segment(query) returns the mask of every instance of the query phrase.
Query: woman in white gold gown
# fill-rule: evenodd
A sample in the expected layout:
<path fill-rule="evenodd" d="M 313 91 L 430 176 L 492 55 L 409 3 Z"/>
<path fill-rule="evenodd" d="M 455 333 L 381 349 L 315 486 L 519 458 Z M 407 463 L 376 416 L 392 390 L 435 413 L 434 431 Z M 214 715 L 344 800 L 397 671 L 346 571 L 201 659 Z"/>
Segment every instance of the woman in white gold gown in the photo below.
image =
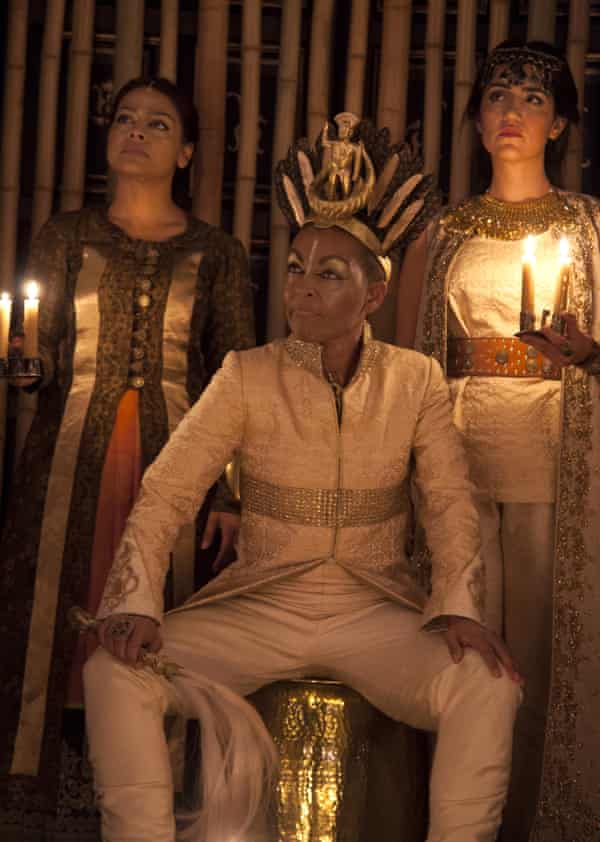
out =
<path fill-rule="evenodd" d="M 446 210 L 408 251 L 402 273 L 397 318 L 397 341 L 436 356 L 446 366 L 455 405 L 455 422 L 463 435 L 478 490 L 487 578 L 487 623 L 503 632 L 526 681 L 525 700 L 517 723 L 512 783 L 502 837 L 507 842 L 550 842 L 600 838 L 599 751 L 600 673 L 595 665 L 600 641 L 599 507 L 600 493 L 600 373 L 598 347 L 591 337 L 600 337 L 600 204 L 597 199 L 554 189 L 553 165 L 561 163 L 570 124 L 578 121 L 577 92 L 567 64 L 553 48 L 540 42 L 522 45 L 506 42 L 490 53 L 475 82 L 467 113 L 475 123 L 490 170 L 487 191 Z M 559 267 L 560 239 L 568 237 L 572 263 L 566 337 L 545 328 L 545 336 L 522 343 L 513 337 L 520 324 L 522 260 L 527 236 L 535 237 L 535 312 L 552 311 Z"/>

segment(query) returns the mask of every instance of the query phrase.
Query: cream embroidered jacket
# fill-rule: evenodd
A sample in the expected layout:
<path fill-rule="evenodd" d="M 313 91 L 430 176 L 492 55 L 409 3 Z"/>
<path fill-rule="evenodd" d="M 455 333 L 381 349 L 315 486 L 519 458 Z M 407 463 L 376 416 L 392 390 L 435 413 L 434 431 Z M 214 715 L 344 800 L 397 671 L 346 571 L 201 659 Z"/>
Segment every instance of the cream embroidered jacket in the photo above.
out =
<path fill-rule="evenodd" d="M 146 473 L 107 582 L 98 617 L 118 612 L 139 613 L 161 620 L 163 587 L 171 548 L 182 525 L 194 517 L 209 488 L 237 452 L 241 466 L 242 520 L 237 560 L 177 610 L 183 610 L 252 589 L 324 562 L 339 563 L 355 576 L 423 614 L 424 625 L 450 613 L 481 621 L 482 568 L 479 553 L 479 528 L 462 448 L 453 424 L 447 386 L 438 363 L 415 352 L 365 339 L 356 373 L 338 400 L 323 372 L 320 347 L 290 338 L 251 350 L 229 353 L 213 380 Z M 404 550 L 409 512 L 407 486 L 411 465 L 421 501 L 419 509 L 432 557 L 432 594 L 427 598 L 414 579 Z"/>

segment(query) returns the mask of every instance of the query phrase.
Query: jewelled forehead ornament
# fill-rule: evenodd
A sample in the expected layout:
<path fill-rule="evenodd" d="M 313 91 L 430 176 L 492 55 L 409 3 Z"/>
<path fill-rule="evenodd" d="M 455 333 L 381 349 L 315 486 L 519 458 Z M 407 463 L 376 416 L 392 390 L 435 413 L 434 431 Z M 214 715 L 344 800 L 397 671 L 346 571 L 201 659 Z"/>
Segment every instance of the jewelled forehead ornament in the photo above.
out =
<path fill-rule="evenodd" d="M 527 83 L 534 84 L 547 94 L 552 94 L 554 76 L 564 68 L 564 61 L 559 58 L 527 47 L 513 48 L 496 48 L 487 58 L 482 69 L 481 84 L 483 89 L 494 81 L 501 82 L 510 86 L 519 86 Z"/>
<path fill-rule="evenodd" d="M 412 146 L 406 143 L 390 146 L 388 129 L 378 130 L 368 121 L 362 121 L 351 112 L 342 112 L 334 118 L 335 128 L 327 122 L 313 147 L 305 137 L 290 148 L 287 158 L 277 164 L 275 174 L 278 202 L 294 232 L 309 224 L 319 228 L 337 227 L 348 232 L 362 243 L 377 259 L 382 268 L 386 283 L 391 279 L 392 257 L 399 257 L 408 242 L 418 236 L 439 206 L 439 198 L 431 177 L 422 173 L 422 163 Z"/>

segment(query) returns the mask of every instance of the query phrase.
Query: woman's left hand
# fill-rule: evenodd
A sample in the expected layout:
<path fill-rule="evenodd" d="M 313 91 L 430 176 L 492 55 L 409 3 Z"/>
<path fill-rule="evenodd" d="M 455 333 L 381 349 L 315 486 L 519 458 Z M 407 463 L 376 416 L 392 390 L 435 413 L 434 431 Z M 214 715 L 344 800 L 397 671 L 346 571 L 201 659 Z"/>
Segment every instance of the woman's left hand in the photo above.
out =
<path fill-rule="evenodd" d="M 220 530 L 220 543 L 218 553 L 212 565 L 214 572 L 219 570 L 233 561 L 235 557 L 235 552 L 240 528 L 241 518 L 239 514 L 225 512 L 211 511 L 208 517 L 201 544 L 201 549 L 207 549 L 212 544 L 217 530 Z"/>
<path fill-rule="evenodd" d="M 578 365 L 590 356 L 594 347 L 592 338 L 580 330 L 577 324 L 577 317 L 571 313 L 564 313 L 565 334 L 561 334 L 548 327 L 540 329 L 546 339 L 533 335 L 527 337 L 525 341 L 539 351 L 554 364 L 562 367 L 572 365 Z"/>

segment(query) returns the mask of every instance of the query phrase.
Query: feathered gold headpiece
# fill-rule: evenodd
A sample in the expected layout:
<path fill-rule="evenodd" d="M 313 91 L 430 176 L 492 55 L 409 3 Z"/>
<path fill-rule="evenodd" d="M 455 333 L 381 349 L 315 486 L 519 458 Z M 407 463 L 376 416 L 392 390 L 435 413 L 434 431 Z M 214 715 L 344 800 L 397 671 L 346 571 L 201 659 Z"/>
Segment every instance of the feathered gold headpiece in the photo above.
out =
<path fill-rule="evenodd" d="M 400 258 L 408 243 L 420 234 L 440 206 L 440 197 L 431 177 L 422 173 L 422 161 L 409 143 L 390 145 L 388 129 L 377 130 L 370 121 L 361 121 L 352 113 L 344 112 L 334 118 L 337 128 L 337 136 L 331 137 L 331 124 L 327 123 L 313 148 L 304 137 L 291 147 L 286 158 L 277 164 L 275 174 L 278 202 L 294 231 L 310 223 L 320 227 L 337 226 L 347 231 L 361 241 L 378 259 L 389 282 L 391 274 L 391 258 Z"/>

